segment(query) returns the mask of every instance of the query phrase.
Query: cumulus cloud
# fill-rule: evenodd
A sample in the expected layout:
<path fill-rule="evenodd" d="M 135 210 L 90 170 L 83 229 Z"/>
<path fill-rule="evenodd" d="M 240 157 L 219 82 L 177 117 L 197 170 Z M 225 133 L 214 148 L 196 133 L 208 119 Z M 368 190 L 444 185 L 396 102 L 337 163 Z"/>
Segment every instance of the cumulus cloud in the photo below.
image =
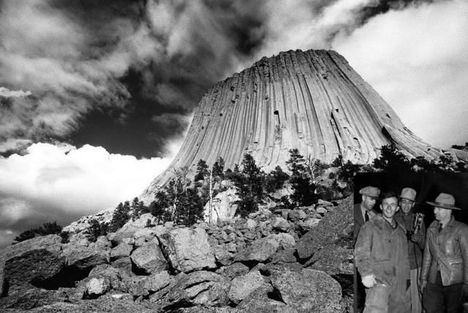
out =
<path fill-rule="evenodd" d="M 107 152 L 104 148 L 87 145 L 77 148 L 67 144 L 57 145 L 41 143 L 36 143 L 27 148 L 27 154 L 23 155 L 14 154 L 6 158 L 0 158 L 0 230 L 9 230 L 17 233 L 29 227 L 48 221 L 56 220 L 62 223 L 67 223 L 79 216 L 90 214 L 105 209 L 113 208 L 120 202 L 133 199 L 149 184 L 151 180 L 169 164 L 170 158 L 137 159 L 133 156 L 112 154 Z"/>
<path fill-rule="evenodd" d="M 374 18 L 348 36 L 341 36 L 333 41 L 333 46 L 347 58 L 350 63 L 392 106 L 403 121 L 411 130 L 431 144 L 445 148 L 455 144 L 464 143 L 468 137 L 468 124 L 463 122 L 468 119 L 468 109 L 466 102 L 468 95 L 468 38 L 466 34 L 468 27 L 468 2 L 456 0 L 410 7 L 401 11 L 392 11 Z"/>

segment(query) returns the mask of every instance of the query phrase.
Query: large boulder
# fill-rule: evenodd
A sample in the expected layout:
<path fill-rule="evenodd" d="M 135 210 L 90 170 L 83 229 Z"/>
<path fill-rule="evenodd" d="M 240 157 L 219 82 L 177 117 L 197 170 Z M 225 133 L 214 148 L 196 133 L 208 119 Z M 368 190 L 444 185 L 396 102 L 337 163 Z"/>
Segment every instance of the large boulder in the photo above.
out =
<path fill-rule="evenodd" d="M 258 270 L 253 270 L 245 275 L 236 277 L 232 280 L 230 289 L 228 295 L 230 300 L 234 303 L 238 303 L 241 301 L 254 291 L 259 288 L 266 285 L 265 280 Z"/>
<path fill-rule="evenodd" d="M 229 289 L 229 281 L 220 275 L 212 272 L 204 271 L 198 271 L 187 274 L 178 275 L 176 284 L 172 287 L 160 301 L 161 301 L 166 309 L 175 307 L 196 305 L 211 306 L 221 306 L 226 305 L 228 300 L 227 293 Z"/>
<path fill-rule="evenodd" d="M 342 202 L 339 206 L 333 207 L 320 221 L 317 225 L 301 237 L 296 246 L 298 254 L 300 259 L 309 259 L 313 254 L 321 249 L 334 245 L 339 241 L 346 241 L 349 236 L 349 227 L 353 222 L 352 202 L 352 198 L 348 198 Z"/>
<path fill-rule="evenodd" d="M 330 276 L 324 272 L 311 269 L 304 269 L 301 271 L 293 271 L 285 267 L 280 267 L 272 271 L 270 279 L 273 286 L 278 293 L 284 303 L 293 308 L 299 313 L 313 312 L 322 313 L 338 313 L 342 311 L 340 302 L 342 297 L 340 284 Z"/>
<path fill-rule="evenodd" d="M 197 270 L 206 269 L 212 269 L 216 268 L 215 259 L 214 255 L 208 240 L 208 236 L 204 229 L 198 227 L 194 229 L 186 228 L 179 228 L 173 229 L 167 233 L 159 237 L 163 249 L 172 267 L 177 270 L 186 273 Z"/>
<path fill-rule="evenodd" d="M 92 277 L 87 281 L 85 285 L 86 287 L 85 296 L 87 297 L 94 298 L 104 294 L 110 289 L 111 285 L 110 281 L 108 278 L 104 277 Z"/>
<path fill-rule="evenodd" d="M 258 239 L 252 242 L 252 244 L 246 248 L 242 250 L 235 256 L 235 260 L 237 261 L 250 262 L 248 261 L 264 262 L 270 258 L 277 250 L 279 246 L 279 241 L 272 237 L 266 237 L 264 238 Z"/>
<path fill-rule="evenodd" d="M 110 259 L 110 254 L 111 248 L 107 245 L 101 245 L 97 243 L 91 243 L 87 246 L 69 244 L 64 247 L 62 254 L 66 260 L 67 266 L 72 266 L 80 269 L 84 269 L 91 268 L 95 266 L 100 264 L 109 263 Z"/>
<path fill-rule="evenodd" d="M 111 250 L 110 255 L 111 259 L 114 260 L 124 257 L 129 257 L 133 249 L 133 246 L 125 242 L 122 242 L 119 244 Z"/>
<path fill-rule="evenodd" d="M 60 272 L 63 268 L 65 264 L 65 260 L 61 255 L 61 238 L 57 235 L 49 235 L 38 237 L 15 244 L 3 250 L 0 259 L 0 294 L 3 293 L 4 280 L 6 280 L 11 287 L 32 283 L 39 283 L 51 278 Z"/>
<path fill-rule="evenodd" d="M 156 240 L 155 240 L 134 250 L 130 257 L 134 265 L 145 274 L 157 273 L 168 268 L 168 264 Z"/>
<path fill-rule="evenodd" d="M 231 188 L 227 190 L 219 193 L 212 199 L 211 204 L 211 209 L 209 201 L 204 208 L 204 217 L 205 221 L 216 224 L 216 223 L 224 221 L 229 221 L 233 220 L 235 214 L 237 209 L 236 201 L 241 199 L 237 196 L 235 188 Z"/>

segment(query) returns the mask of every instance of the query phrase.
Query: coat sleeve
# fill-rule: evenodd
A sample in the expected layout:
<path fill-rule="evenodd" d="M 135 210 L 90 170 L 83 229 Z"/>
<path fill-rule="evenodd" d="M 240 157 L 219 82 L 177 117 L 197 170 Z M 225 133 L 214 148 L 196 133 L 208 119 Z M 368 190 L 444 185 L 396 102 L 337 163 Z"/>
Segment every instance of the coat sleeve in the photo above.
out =
<path fill-rule="evenodd" d="M 432 261 L 432 257 L 431 252 L 429 246 L 429 229 L 426 233 L 425 248 L 424 247 L 421 275 L 421 281 L 427 281 L 428 279 L 428 275 L 430 266 Z"/>
<path fill-rule="evenodd" d="M 371 258 L 372 238 L 373 234 L 371 225 L 369 223 L 365 223 L 361 228 L 357 237 L 357 239 L 354 252 L 355 252 L 355 263 L 362 277 L 372 274 L 374 275 L 372 265 Z"/>
<path fill-rule="evenodd" d="M 464 272 L 464 284 L 468 284 L 468 226 L 464 224 L 462 228 L 461 228 L 459 241 L 460 243 L 460 247 L 463 260 Z"/>

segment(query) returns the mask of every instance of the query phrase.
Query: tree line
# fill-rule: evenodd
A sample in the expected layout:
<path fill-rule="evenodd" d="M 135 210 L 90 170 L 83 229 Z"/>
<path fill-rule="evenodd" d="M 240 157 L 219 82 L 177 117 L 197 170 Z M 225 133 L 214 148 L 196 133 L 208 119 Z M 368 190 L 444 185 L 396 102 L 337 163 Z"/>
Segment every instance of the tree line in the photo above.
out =
<path fill-rule="evenodd" d="M 352 193 L 354 176 L 359 172 L 379 171 L 429 171 L 452 172 L 467 172 L 466 164 L 462 162 L 455 162 L 450 155 L 443 155 L 436 161 L 429 161 L 422 157 L 410 159 L 393 145 L 386 145 L 381 148 L 380 156 L 374 160 L 372 166 L 354 164 L 349 161 L 344 162 L 341 154 L 330 165 L 317 160 L 306 159 L 296 148 L 289 151 L 290 157 L 286 163 L 288 172 L 286 172 L 279 166 L 267 174 L 257 165 L 252 155 L 248 153 L 244 154 L 241 164 L 235 164 L 233 169 L 224 169 L 226 163 L 220 156 L 210 169 L 205 160 L 199 160 L 194 178 L 189 180 L 187 169 L 177 169 L 171 180 L 162 188 L 157 191 L 154 200 L 147 206 L 136 197 L 131 202 L 127 201 L 118 204 L 109 223 L 101 223 L 95 219 L 90 219 L 87 234 L 89 241 L 95 241 L 99 236 L 116 231 L 131 219 L 135 220 L 145 213 L 150 213 L 156 217 L 156 223 L 172 222 L 176 224 L 190 226 L 203 218 L 205 204 L 215 197 L 217 193 L 229 189 L 223 182 L 230 181 L 235 188 L 239 200 L 235 202 L 238 206 L 237 214 L 242 217 L 258 210 L 259 206 L 274 192 L 284 187 L 287 182 L 292 193 L 281 198 L 277 205 L 286 208 L 314 205 L 319 199 L 332 200 L 338 196 L 344 197 Z M 27 230 L 15 238 L 15 243 L 34 237 L 53 233 L 61 235 L 64 242 L 68 241 L 68 234 L 54 222 L 44 224 L 38 228 Z M 324 186 L 316 181 L 330 168 L 335 168 L 335 171 L 329 171 L 328 177 L 332 182 L 331 186 Z"/>

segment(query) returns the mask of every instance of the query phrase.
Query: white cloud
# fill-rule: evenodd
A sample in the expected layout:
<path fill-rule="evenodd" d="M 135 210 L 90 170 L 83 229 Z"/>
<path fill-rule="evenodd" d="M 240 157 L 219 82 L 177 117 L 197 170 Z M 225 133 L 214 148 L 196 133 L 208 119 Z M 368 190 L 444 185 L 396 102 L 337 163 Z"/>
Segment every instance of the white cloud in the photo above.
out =
<path fill-rule="evenodd" d="M 468 87 L 468 38 L 466 34 L 468 30 L 468 1 L 454 0 L 411 7 L 401 11 L 392 11 L 376 17 L 349 36 L 343 36 L 335 40 L 333 45 L 336 50 L 345 56 L 350 63 L 388 102 L 395 110 L 402 120 L 414 133 L 430 143 L 443 148 L 466 142 L 468 138 L 468 123 L 462 122 L 468 120 Z"/>
<path fill-rule="evenodd" d="M 155 158 L 139 160 L 132 156 L 126 155 L 111 154 L 103 148 L 86 145 L 78 149 L 69 145 L 54 145 L 42 143 L 38 143 L 30 146 L 27 150 L 28 154 L 22 156 L 14 154 L 6 158 L 0 158 L 0 224 L 0 228 L 10 227 L 19 221 L 25 219 L 33 219 L 66 220 L 66 216 L 79 216 L 94 213 L 101 210 L 115 207 L 119 202 L 132 199 L 140 194 L 149 184 L 151 180 L 169 164 L 170 158 Z"/>
<path fill-rule="evenodd" d="M 30 91 L 16 90 L 9 90 L 9 89 L 4 87 L 0 87 L 0 97 L 10 98 L 11 97 L 25 97 L 31 95 L 31 93 Z"/>

